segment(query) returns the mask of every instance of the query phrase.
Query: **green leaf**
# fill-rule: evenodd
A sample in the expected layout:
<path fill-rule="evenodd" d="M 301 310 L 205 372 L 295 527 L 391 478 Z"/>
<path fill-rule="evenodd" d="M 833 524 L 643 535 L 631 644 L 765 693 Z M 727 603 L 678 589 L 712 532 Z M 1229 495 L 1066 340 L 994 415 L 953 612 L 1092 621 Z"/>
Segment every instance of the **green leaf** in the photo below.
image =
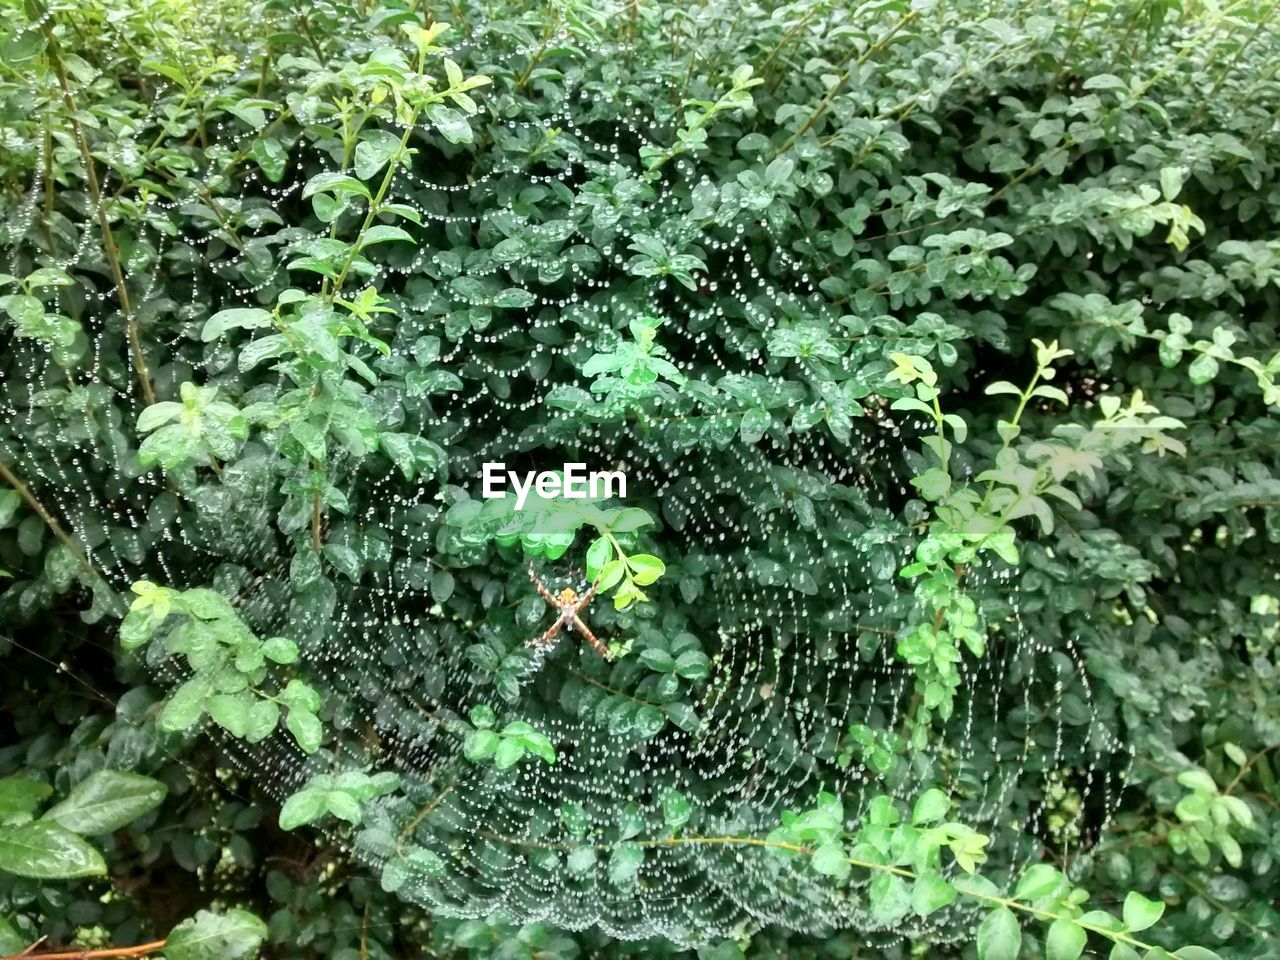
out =
<path fill-rule="evenodd" d="M 183 683 L 168 700 L 158 720 L 159 728 L 166 732 L 180 732 L 188 730 L 199 721 L 205 711 L 205 701 L 212 691 L 205 677 L 196 676 Z"/>
<path fill-rule="evenodd" d="M 280 698 L 286 706 L 299 708 L 312 713 L 318 712 L 323 703 L 323 697 L 308 684 L 295 678 L 290 680 L 280 695 Z"/>
<path fill-rule="evenodd" d="M 273 326 L 273 315 L 264 309 L 256 308 L 235 308 L 220 311 L 209 318 L 204 325 L 201 332 L 201 339 L 207 343 L 217 339 L 232 329 L 254 329 Z M 139 429 L 144 429 L 139 420 Z"/>
<path fill-rule="evenodd" d="M 327 792 L 325 797 L 326 807 L 329 812 L 337 818 L 353 825 L 357 825 L 363 820 L 363 812 L 358 800 L 349 793 L 339 790 Z"/>
<path fill-rule="evenodd" d="M 1046 960 L 1078 960 L 1087 944 L 1087 932 L 1071 920 L 1066 918 L 1056 919 L 1050 926 L 1046 938 Z"/>
<path fill-rule="evenodd" d="M 706 679 L 709 674 L 709 660 L 704 654 L 697 650 L 688 650 L 681 654 L 676 659 L 673 666 L 674 672 L 687 679 L 694 680 Z"/>
<path fill-rule="evenodd" d="M 645 854 L 644 848 L 639 844 L 632 842 L 624 842 L 616 846 L 611 853 L 608 866 L 608 881 L 615 886 L 622 887 L 628 886 L 635 881 L 638 871 L 643 862 Z"/>
<path fill-rule="evenodd" d="M 145 408 L 138 416 L 136 424 L 137 431 L 145 433 L 149 432 L 181 416 L 185 409 L 183 404 L 175 402 L 167 401 L 154 404 Z"/>
<path fill-rule="evenodd" d="M 594 848 L 587 846 L 581 846 L 574 849 L 567 858 L 566 864 L 570 872 L 576 875 L 582 875 L 589 871 L 596 862 L 597 856 Z"/>
<path fill-rule="evenodd" d="M 526 290 L 515 288 L 506 288 L 493 297 L 492 302 L 494 306 L 506 308 L 519 309 L 530 307 L 536 303 L 537 299 L 533 294 Z"/>
<path fill-rule="evenodd" d="M 647 648 L 639 653 L 639 660 L 652 670 L 662 673 L 671 673 L 674 669 L 675 661 L 667 651 L 655 648 Z"/>
<path fill-rule="evenodd" d="M 326 457 L 326 432 L 323 426 L 305 419 L 295 419 L 288 424 L 290 434 L 302 447 L 308 456 L 317 461 L 324 461 Z"/>
<path fill-rule="evenodd" d="M 988 396 L 1005 395 L 1022 396 L 1022 390 L 1012 383 L 1005 381 L 998 381 L 987 385 L 984 390 L 984 394 Z"/>
<path fill-rule="evenodd" d="M 556 758 L 555 750 L 549 738 L 539 733 L 532 733 L 522 737 L 522 743 L 529 752 L 533 753 L 549 765 L 554 765 Z"/>
<path fill-rule="evenodd" d="M 1058 869 L 1048 864 L 1040 863 L 1030 866 L 1020 877 L 1013 894 L 1014 899 L 1027 900 L 1035 900 L 1052 894 L 1066 881 Z"/>
<path fill-rule="evenodd" d="M 251 149 L 251 155 L 268 180 L 277 183 L 283 180 L 288 158 L 287 152 L 279 141 L 273 138 L 257 139 Z"/>
<path fill-rule="evenodd" d="M 308 710 L 291 707 L 286 716 L 286 727 L 293 736 L 301 749 L 308 754 L 314 753 L 319 747 L 323 739 L 323 728 L 320 722 L 314 714 Z"/>
<path fill-rule="evenodd" d="M 934 823 L 945 817 L 951 806 L 951 801 L 943 791 L 932 787 L 918 798 L 913 808 L 911 821 L 914 826 L 921 826 Z"/>
<path fill-rule="evenodd" d="M 243 737 L 247 731 L 249 716 L 249 709 L 252 704 L 252 699 L 247 703 L 238 694 L 219 694 L 209 698 L 206 705 L 210 718 L 234 737 Z"/>
<path fill-rule="evenodd" d="M 621 510 L 612 520 L 608 528 L 615 534 L 630 533 L 655 523 L 653 517 L 644 509 L 629 507 Z"/>
<path fill-rule="evenodd" d="M 301 198 L 305 200 L 317 193 L 324 192 L 355 194 L 371 200 L 372 196 L 367 187 L 357 179 L 340 173 L 332 172 L 325 172 L 313 176 L 304 187 Z"/>
<path fill-rule="evenodd" d="M 312 822 L 325 815 L 327 808 L 325 791 L 312 788 L 306 788 L 288 797 L 282 807 L 278 818 L 281 829 L 287 831 Z"/>
<path fill-rule="evenodd" d="M 75 833 L 90 836 L 109 833 L 123 827 L 161 804 L 167 793 L 166 785 L 157 780 L 134 773 L 99 769 L 74 787 L 66 798 L 45 813 L 43 819 L 57 824 Z"/>
<path fill-rule="evenodd" d="M 1218 371 L 1218 363 L 1216 359 L 1207 353 L 1202 353 L 1190 365 L 1188 373 L 1192 383 L 1199 385 L 1211 381 L 1216 375 Z"/>
<path fill-rule="evenodd" d="M 919 876 L 912 886 L 911 903 L 913 911 L 920 917 L 924 917 L 948 905 L 956 899 L 957 891 L 937 871 L 930 871 Z"/>
<path fill-rule="evenodd" d="M 521 759 L 526 751 L 524 745 L 515 739 L 503 738 L 499 744 L 494 754 L 494 766 L 500 770 L 509 768 Z"/>
<path fill-rule="evenodd" d="M 772 417 L 765 409 L 755 408 L 744 413 L 740 426 L 739 435 L 742 441 L 749 445 L 753 445 L 761 439 L 770 426 Z"/>
<path fill-rule="evenodd" d="M 1099 74 L 1086 79 L 1081 86 L 1086 90 L 1128 90 L 1128 85 L 1118 76 L 1111 74 Z"/>
<path fill-rule="evenodd" d="M 352 582 L 357 582 L 360 578 L 362 571 L 362 562 L 355 550 L 346 544 L 334 542 L 325 543 L 322 551 L 324 556 L 335 568 Z"/>
<path fill-rule="evenodd" d="M 185 73 L 179 65 L 152 59 L 148 59 L 141 62 L 140 67 L 144 72 L 159 74 L 173 81 L 185 89 L 189 86 L 189 81 Z"/>
<path fill-rule="evenodd" d="M 675 790 L 667 790 L 662 797 L 663 820 L 665 824 L 672 829 L 677 828 L 688 822 L 693 812 L 689 801 L 683 794 Z"/>
<path fill-rule="evenodd" d="M 647 705 L 640 708 L 636 713 L 634 719 L 634 733 L 643 738 L 649 738 L 657 735 L 665 725 L 666 716 L 662 710 L 654 706 Z"/>
<path fill-rule="evenodd" d="M 165 960 L 247 960 L 255 955 L 268 933 L 266 924 L 252 913 L 239 908 L 234 908 L 223 914 L 203 910 L 198 911 L 195 917 L 185 920 L 170 932 L 164 944 Z"/>
<path fill-rule="evenodd" d="M 258 700 L 249 710 L 243 736 L 248 743 L 256 743 L 266 739 L 276 728 L 279 720 L 280 708 L 276 703 L 268 700 Z"/>
<path fill-rule="evenodd" d="M 8 955 L 19 955 L 27 945 L 27 941 L 6 918 L 0 916 L 0 953 Z"/>
<path fill-rule="evenodd" d="M 467 735 L 464 741 L 464 755 L 471 763 L 477 763 L 493 755 L 497 750 L 502 741 L 497 733 L 488 729 L 478 729 Z"/>
<path fill-rule="evenodd" d="M 73 879 L 107 874 L 106 864 L 99 852 L 76 834 L 56 823 L 42 821 L 13 826 L 0 827 L 0 870 L 33 879 L 44 880 Z"/>
<path fill-rule="evenodd" d="M 1142 931 L 1152 926 L 1159 921 L 1165 910 L 1165 902 L 1152 900 L 1135 891 L 1129 891 L 1124 902 L 1122 916 L 1126 929 L 1132 932 Z"/>
<path fill-rule="evenodd" d="M 831 841 L 818 848 L 814 853 L 811 860 L 811 865 L 816 872 L 839 879 L 848 876 L 851 870 L 848 855 L 839 841 Z"/>
<path fill-rule="evenodd" d="M 868 889 L 871 916 L 879 924 L 889 927 L 897 926 L 911 910 L 911 899 L 910 892 L 903 878 L 886 872 L 877 872 Z"/>
<path fill-rule="evenodd" d="M 9 526 L 22 503 L 21 495 L 11 489 L 0 489 L 0 528 L 4 528 Z"/>
<path fill-rule="evenodd" d="M 262 653 L 268 659 L 276 663 L 285 665 L 297 662 L 299 655 L 298 646 L 291 640 L 284 637 L 274 637 L 265 641 L 262 645 Z"/>
<path fill-rule="evenodd" d="M 396 153 L 400 149 L 401 138 L 386 130 L 376 129 L 363 132 L 354 152 L 354 171 L 361 180 L 368 180 L 378 173 Z"/>
<path fill-rule="evenodd" d="M 912 478 L 911 484 L 919 489 L 921 496 L 930 501 L 937 501 L 945 498 L 951 487 L 952 481 L 950 476 L 942 469 L 934 467 L 927 470 L 919 476 Z"/>
<path fill-rule="evenodd" d="M 1007 907 L 1001 906 L 990 911 L 980 924 L 977 933 L 976 947 L 979 960 L 1017 960 L 1021 947 L 1022 936 L 1020 927 L 1014 914 Z"/>
<path fill-rule="evenodd" d="M 465 115 L 453 108 L 438 104 L 429 109 L 428 115 L 435 127 L 448 142 L 455 144 L 472 143 L 473 137 L 471 127 Z"/>
<path fill-rule="evenodd" d="M 586 554 L 586 575 L 588 580 L 594 583 L 599 576 L 602 568 L 609 560 L 613 553 L 613 549 L 609 540 L 604 537 L 599 537 L 592 542 Z"/>
<path fill-rule="evenodd" d="M 403 228 L 392 225 L 381 224 L 370 227 L 361 237 L 361 250 L 377 244 L 392 241 L 403 241 L 416 244 L 412 236 Z"/>
<path fill-rule="evenodd" d="M 52 793 L 52 788 L 47 784 L 25 778 L 11 777 L 0 779 L 0 825 L 10 825 L 28 822 L 33 819 L 38 806 Z"/>
<path fill-rule="evenodd" d="M 644 554 L 638 554 L 627 557 L 627 563 L 631 570 L 635 582 L 641 586 L 647 586 L 657 581 L 665 571 L 665 563 L 655 556 Z"/>

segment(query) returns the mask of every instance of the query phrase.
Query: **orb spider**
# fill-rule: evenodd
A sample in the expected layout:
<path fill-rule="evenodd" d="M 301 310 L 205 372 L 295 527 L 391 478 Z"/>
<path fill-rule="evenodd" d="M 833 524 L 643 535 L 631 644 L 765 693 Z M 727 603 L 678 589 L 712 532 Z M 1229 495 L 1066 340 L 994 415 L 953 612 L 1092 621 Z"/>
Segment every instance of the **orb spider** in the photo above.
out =
<path fill-rule="evenodd" d="M 541 652 L 549 651 L 555 638 L 564 627 L 571 626 L 606 660 L 612 660 L 612 655 L 606 646 L 596 637 L 578 615 L 588 605 L 595 596 L 599 580 L 592 584 L 585 594 L 580 596 L 571 588 L 567 587 L 554 594 L 539 580 L 531 563 L 529 572 L 531 581 L 543 599 L 557 611 L 557 619 L 547 631 L 530 642 L 530 646 Z"/>

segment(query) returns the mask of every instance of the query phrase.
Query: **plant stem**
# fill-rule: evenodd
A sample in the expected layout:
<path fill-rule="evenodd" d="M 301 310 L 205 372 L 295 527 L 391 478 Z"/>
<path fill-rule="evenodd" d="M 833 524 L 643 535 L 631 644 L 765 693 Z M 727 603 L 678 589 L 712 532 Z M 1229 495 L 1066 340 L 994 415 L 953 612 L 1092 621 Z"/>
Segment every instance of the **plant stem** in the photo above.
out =
<path fill-rule="evenodd" d="M 824 115 L 830 104 L 843 88 L 855 69 L 880 50 L 884 48 L 897 33 L 917 16 L 916 11 L 911 11 L 906 14 L 878 41 L 867 49 L 838 79 L 797 131 L 780 147 L 775 152 L 775 157 L 786 152 Z"/>
<path fill-rule="evenodd" d="M 127 947 L 35 953 L 24 952 L 0 958 L 0 960 L 96 960 L 96 958 L 133 958 L 156 952 L 164 948 L 167 940 L 157 940 L 131 947 Z"/>
<path fill-rule="evenodd" d="M 80 547 L 79 543 L 66 532 L 58 521 L 35 496 L 28 487 L 12 470 L 8 465 L 0 460 L 0 478 L 14 490 L 54 535 L 82 566 L 91 579 L 99 581 L 106 586 L 107 582 Z"/>
<path fill-rule="evenodd" d="M 103 247 L 113 273 L 117 294 L 125 321 L 126 333 L 133 365 L 147 405 L 155 404 L 156 399 L 148 367 L 142 348 L 138 325 L 134 314 L 116 244 L 103 199 L 93 157 L 84 130 L 77 116 L 78 110 L 60 54 L 52 26 L 53 16 L 51 12 L 40 28 L 46 40 L 48 56 L 57 76 L 62 95 L 77 141 L 86 173 L 86 180 L 91 200 L 95 207 L 103 239 Z"/>
<path fill-rule="evenodd" d="M 376 194 L 371 201 L 364 221 L 328 296 L 330 304 L 337 298 L 350 269 L 361 248 L 364 235 L 371 225 L 374 218 L 379 212 L 383 201 L 393 179 L 399 162 L 407 146 L 408 141 L 415 128 L 418 111 L 416 111 L 407 123 L 398 148 L 388 161 L 387 170 Z"/>

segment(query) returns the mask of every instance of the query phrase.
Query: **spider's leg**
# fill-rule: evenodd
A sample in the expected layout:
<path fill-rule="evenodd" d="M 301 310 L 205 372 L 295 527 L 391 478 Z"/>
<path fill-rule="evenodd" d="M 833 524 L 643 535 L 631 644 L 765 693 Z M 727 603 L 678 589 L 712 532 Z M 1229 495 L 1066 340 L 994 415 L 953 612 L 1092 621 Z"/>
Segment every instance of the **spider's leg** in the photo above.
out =
<path fill-rule="evenodd" d="M 575 613 L 572 617 L 572 622 L 575 628 L 594 648 L 605 660 L 612 660 L 612 656 L 606 646 L 598 639 L 594 635 L 581 619 L 580 620 Z"/>
<path fill-rule="evenodd" d="M 551 642 L 561 630 L 565 623 L 564 618 L 558 618 L 554 624 L 542 635 L 530 641 L 529 646 L 542 650 L 548 649 L 552 645 Z"/>
<path fill-rule="evenodd" d="M 596 593 L 598 585 L 600 581 L 599 577 L 590 587 L 584 596 L 574 605 L 573 610 L 575 615 L 591 602 Z"/>
<path fill-rule="evenodd" d="M 543 584 L 534 571 L 532 564 L 529 569 L 531 582 L 533 583 L 537 591 L 543 598 L 546 601 L 554 606 L 559 606 L 558 602 L 548 589 Z"/>

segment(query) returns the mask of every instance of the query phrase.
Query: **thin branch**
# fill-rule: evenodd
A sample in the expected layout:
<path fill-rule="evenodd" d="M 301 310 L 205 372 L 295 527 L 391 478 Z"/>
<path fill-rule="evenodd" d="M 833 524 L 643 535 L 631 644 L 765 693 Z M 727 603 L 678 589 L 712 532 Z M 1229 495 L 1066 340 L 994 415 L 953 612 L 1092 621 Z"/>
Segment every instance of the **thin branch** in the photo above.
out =
<path fill-rule="evenodd" d="M 26 950 L 19 954 L 15 954 L 0 958 L 0 960 L 51 960 L 102 960 L 102 958 L 134 958 L 157 952 L 165 947 L 166 940 L 156 940 L 144 944 L 128 947 L 32 953 Z"/>
<path fill-rule="evenodd" d="M 84 552 L 78 542 L 66 532 L 58 521 L 29 488 L 12 470 L 8 465 L 0 460 L 0 478 L 15 491 L 81 565 L 91 579 L 99 581 L 109 587 L 109 583 Z"/>
<path fill-rule="evenodd" d="M 138 325 L 129 296 L 116 242 L 109 221 L 96 171 L 95 162 L 84 130 L 78 118 L 78 110 L 52 27 L 53 15 L 49 14 L 41 28 L 47 43 L 47 52 L 61 88 L 62 98 L 75 134 L 85 170 L 91 200 L 95 206 L 103 240 L 103 247 L 114 277 L 117 295 L 124 318 L 131 359 L 146 402 L 150 406 L 157 401 L 150 374 L 142 348 Z"/>

